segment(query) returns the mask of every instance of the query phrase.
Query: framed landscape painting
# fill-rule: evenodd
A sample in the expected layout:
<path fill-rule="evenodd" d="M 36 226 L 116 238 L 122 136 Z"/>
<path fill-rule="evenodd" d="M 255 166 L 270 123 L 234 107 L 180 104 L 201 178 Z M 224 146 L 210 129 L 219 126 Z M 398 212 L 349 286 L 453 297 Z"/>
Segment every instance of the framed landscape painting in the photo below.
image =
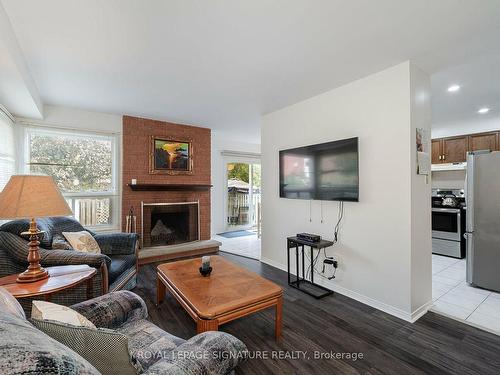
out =
<path fill-rule="evenodd" d="M 192 174 L 192 144 L 191 140 L 176 140 L 153 136 L 151 137 L 150 164 L 150 174 Z"/>

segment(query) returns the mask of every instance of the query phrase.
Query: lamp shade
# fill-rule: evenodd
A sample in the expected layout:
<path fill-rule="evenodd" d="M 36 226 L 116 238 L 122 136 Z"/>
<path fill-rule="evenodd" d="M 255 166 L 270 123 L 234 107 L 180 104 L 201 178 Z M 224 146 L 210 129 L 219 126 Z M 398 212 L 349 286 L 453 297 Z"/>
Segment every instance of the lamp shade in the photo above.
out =
<path fill-rule="evenodd" d="M 8 183 L 0 194 L 0 219 L 12 219 L 31 218 L 55 216 L 67 216 L 73 213 L 57 187 L 53 178 L 49 176 L 25 175 L 17 175 L 11 177 Z"/>

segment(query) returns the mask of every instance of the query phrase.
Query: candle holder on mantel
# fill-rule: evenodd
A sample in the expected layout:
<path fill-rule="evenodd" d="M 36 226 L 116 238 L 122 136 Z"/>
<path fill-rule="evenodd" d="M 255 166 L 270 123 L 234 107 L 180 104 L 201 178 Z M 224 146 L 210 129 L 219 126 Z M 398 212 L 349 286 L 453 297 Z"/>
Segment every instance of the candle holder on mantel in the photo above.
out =
<path fill-rule="evenodd" d="M 199 272 L 205 277 L 209 276 L 212 270 L 212 268 L 210 265 L 210 256 L 203 256 L 202 259 L 202 265 L 199 269 Z"/>

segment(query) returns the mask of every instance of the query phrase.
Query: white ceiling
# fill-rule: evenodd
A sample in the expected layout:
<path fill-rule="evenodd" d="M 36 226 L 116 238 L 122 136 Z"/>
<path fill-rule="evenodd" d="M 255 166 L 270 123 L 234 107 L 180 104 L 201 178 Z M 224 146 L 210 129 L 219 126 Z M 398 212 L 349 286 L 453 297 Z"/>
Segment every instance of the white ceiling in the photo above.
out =
<path fill-rule="evenodd" d="M 466 62 L 472 57 L 500 50 L 500 1 L 496 0 L 255 0 L 43 0 L 1 0 L 44 103 L 119 114 L 129 114 L 206 126 L 251 141 L 259 141 L 260 116 L 409 59 L 413 60 L 430 74 Z"/>
<path fill-rule="evenodd" d="M 466 63 L 441 70 L 432 76 L 432 107 L 433 135 L 438 137 L 500 129 L 500 53 L 493 53 L 473 58 Z M 453 84 L 461 85 L 459 91 L 451 93 L 446 90 Z M 477 110 L 484 107 L 491 108 L 490 112 L 486 114 L 478 114 Z"/>

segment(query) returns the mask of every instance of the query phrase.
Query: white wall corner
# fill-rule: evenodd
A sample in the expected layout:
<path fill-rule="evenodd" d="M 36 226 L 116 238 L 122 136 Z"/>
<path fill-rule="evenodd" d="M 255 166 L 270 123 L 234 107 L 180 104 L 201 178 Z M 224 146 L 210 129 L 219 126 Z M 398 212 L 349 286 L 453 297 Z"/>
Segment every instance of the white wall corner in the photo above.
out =
<path fill-rule="evenodd" d="M 431 128 L 431 84 L 429 75 L 414 64 L 410 64 L 411 126 L 410 142 L 412 155 L 411 160 L 411 241 L 410 268 L 410 281 L 411 295 L 410 306 L 413 320 L 415 316 L 421 316 L 432 302 L 432 251 L 431 228 L 431 176 L 418 175 L 416 169 L 417 161 L 416 138 L 416 129 L 421 128 L 430 134 Z M 425 146 L 430 154 L 431 147 L 429 137 Z M 430 159 L 426 166 L 430 169 Z"/>

